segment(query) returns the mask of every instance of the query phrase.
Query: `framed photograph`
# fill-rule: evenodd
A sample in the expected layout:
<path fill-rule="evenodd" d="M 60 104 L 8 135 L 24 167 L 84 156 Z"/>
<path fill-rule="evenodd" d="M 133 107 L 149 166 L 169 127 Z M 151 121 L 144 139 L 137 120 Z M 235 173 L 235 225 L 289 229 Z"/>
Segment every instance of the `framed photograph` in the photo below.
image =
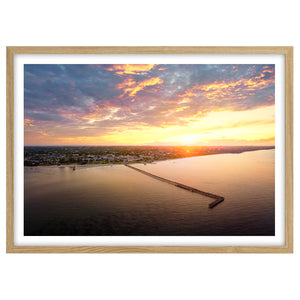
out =
<path fill-rule="evenodd" d="M 293 47 L 7 47 L 7 253 L 293 253 Z"/>

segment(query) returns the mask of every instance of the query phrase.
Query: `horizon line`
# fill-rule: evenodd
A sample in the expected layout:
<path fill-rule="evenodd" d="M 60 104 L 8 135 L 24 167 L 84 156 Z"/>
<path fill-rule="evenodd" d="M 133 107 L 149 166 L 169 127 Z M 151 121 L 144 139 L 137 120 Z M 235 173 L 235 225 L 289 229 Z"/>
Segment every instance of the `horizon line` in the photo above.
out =
<path fill-rule="evenodd" d="M 141 146 L 161 147 L 165 147 L 163 146 L 170 147 L 214 147 L 218 146 L 227 147 L 239 147 L 243 146 L 254 147 L 275 147 L 275 145 L 151 145 L 148 144 L 144 145 L 24 145 L 24 147 L 131 147 L 136 146 L 143 147 Z"/>

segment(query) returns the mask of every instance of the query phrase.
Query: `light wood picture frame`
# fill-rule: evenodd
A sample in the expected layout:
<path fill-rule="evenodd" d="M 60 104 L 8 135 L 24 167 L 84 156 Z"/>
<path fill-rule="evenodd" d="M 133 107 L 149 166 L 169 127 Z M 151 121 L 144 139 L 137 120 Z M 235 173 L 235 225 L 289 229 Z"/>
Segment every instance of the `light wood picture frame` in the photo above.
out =
<path fill-rule="evenodd" d="M 7 100 L 7 185 L 7 196 L 6 201 L 7 207 L 6 218 L 6 249 L 7 253 L 292 253 L 293 251 L 293 47 L 280 46 L 278 47 L 7 47 L 7 65 L 6 76 L 7 84 L 6 88 Z M 28 245 L 24 246 L 15 244 L 15 207 L 14 198 L 15 192 L 14 187 L 15 175 L 14 171 L 17 167 L 14 158 L 14 153 L 16 145 L 14 128 L 15 120 L 15 109 L 14 105 L 15 93 L 15 59 L 17 55 L 42 55 L 40 54 L 59 55 L 97 55 L 116 54 L 125 55 L 129 54 L 134 55 L 148 54 L 205 55 L 273 55 L 284 55 L 285 72 L 284 77 L 285 83 L 284 87 L 285 99 L 285 168 L 284 172 L 285 178 L 285 186 L 284 213 L 285 240 L 284 245 L 276 246 L 240 246 L 236 245 L 228 246 L 189 246 L 174 245 L 168 246 L 100 246 L 83 246 L 79 244 L 74 246 Z"/>

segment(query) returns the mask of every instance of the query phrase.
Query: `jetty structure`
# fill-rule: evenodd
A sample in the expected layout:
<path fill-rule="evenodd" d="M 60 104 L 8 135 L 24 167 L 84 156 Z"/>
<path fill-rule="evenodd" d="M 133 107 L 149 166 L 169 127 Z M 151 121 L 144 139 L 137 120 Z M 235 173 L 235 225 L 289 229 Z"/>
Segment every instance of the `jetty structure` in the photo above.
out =
<path fill-rule="evenodd" d="M 209 208 L 213 208 L 214 207 L 223 201 L 224 201 L 224 197 L 210 193 L 202 191 L 198 189 L 185 185 L 184 184 L 169 180 L 164 178 L 150 173 L 142 170 L 138 168 L 126 164 L 124 165 L 134 170 L 144 174 L 161 181 L 171 184 L 175 186 L 186 190 L 192 192 L 197 193 L 210 198 L 215 199 L 215 200 L 208 205 Z"/>

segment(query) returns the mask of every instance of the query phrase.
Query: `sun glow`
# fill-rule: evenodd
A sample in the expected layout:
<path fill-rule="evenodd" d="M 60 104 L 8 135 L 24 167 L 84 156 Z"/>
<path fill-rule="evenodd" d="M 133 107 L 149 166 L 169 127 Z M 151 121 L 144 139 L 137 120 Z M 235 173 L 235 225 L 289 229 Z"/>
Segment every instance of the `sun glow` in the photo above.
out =
<path fill-rule="evenodd" d="M 188 146 L 193 145 L 194 145 L 197 143 L 198 143 L 202 142 L 201 138 L 199 134 L 195 133 L 196 134 L 185 134 L 177 136 L 171 137 L 165 140 L 165 142 L 169 142 L 171 144 L 177 143 L 180 145 Z"/>
<path fill-rule="evenodd" d="M 121 126 L 113 129 L 106 134 L 102 135 L 98 135 L 96 130 L 95 135 L 91 136 L 80 135 L 76 137 L 57 136 L 51 134 L 51 130 L 44 131 L 47 136 L 39 134 L 38 139 L 44 139 L 46 144 L 84 145 L 82 144 L 97 145 L 183 145 L 187 146 L 192 145 L 238 144 L 241 143 L 252 145 L 260 144 L 267 145 L 274 145 L 275 130 L 274 126 L 275 118 L 275 111 L 274 106 L 270 106 L 251 110 L 234 112 L 230 111 L 225 111 L 211 112 L 207 116 L 200 118 L 191 118 L 186 125 L 167 125 L 163 128 L 159 127 L 149 126 L 145 123 L 137 123 L 132 126 Z M 35 144 L 35 138 L 27 133 L 25 143 L 30 144 Z M 84 133 L 88 132 L 89 128 L 81 130 Z M 33 130 L 36 127 L 29 127 Z"/>

